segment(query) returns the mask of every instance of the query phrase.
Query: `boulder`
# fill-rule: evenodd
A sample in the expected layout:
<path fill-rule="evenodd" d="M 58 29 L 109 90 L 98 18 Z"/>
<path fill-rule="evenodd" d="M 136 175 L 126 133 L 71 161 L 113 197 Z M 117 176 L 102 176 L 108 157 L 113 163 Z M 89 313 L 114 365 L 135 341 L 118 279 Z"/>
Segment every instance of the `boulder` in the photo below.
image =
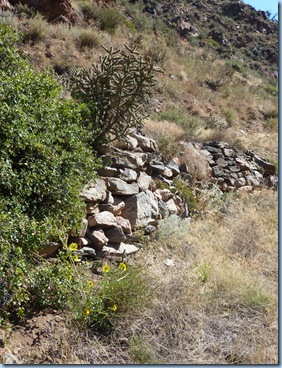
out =
<path fill-rule="evenodd" d="M 152 139 L 145 136 L 140 135 L 136 133 L 133 133 L 132 135 L 137 141 L 139 147 L 145 152 L 154 152 L 157 150 L 157 146 L 156 141 L 155 141 Z"/>
<path fill-rule="evenodd" d="M 100 212 L 99 208 L 99 204 L 94 202 L 90 202 L 86 203 L 86 211 L 87 215 L 91 215 L 96 214 Z"/>
<path fill-rule="evenodd" d="M 84 187 L 82 191 L 79 195 L 87 202 L 95 202 L 99 201 L 101 202 L 105 200 L 106 196 L 106 192 L 107 188 L 105 180 L 101 178 L 99 178 L 94 181 L 92 181 Z"/>
<path fill-rule="evenodd" d="M 104 246 L 102 250 L 102 251 L 107 253 L 109 255 L 124 255 L 122 254 L 129 255 L 138 252 L 140 248 L 136 245 L 125 243 L 121 242 L 123 243 L 117 244 L 109 244 L 108 246 Z"/>
<path fill-rule="evenodd" d="M 123 229 L 121 225 L 116 225 L 118 226 L 104 230 L 105 232 L 106 237 L 108 238 L 110 243 L 120 243 L 126 240 L 127 239 L 123 231 Z"/>
<path fill-rule="evenodd" d="M 130 183 L 134 181 L 136 181 L 137 177 L 137 172 L 132 169 L 126 168 L 124 169 L 120 169 L 119 178 L 124 181 L 128 183 Z"/>
<path fill-rule="evenodd" d="M 126 234 L 131 234 L 132 230 L 131 229 L 131 225 L 128 219 L 126 219 L 120 216 L 116 216 L 117 224 L 122 227 L 122 229 L 125 235 Z"/>
<path fill-rule="evenodd" d="M 118 178 L 107 178 L 108 189 L 115 195 L 126 195 L 124 196 L 133 195 L 139 193 L 139 187 L 137 183 L 135 183 L 129 184 L 122 180 Z"/>
<path fill-rule="evenodd" d="M 177 214 L 178 210 L 176 205 L 173 199 L 172 198 L 170 199 L 166 202 L 166 204 L 170 214 Z"/>
<path fill-rule="evenodd" d="M 141 191 L 144 191 L 149 189 L 154 183 L 154 182 L 151 176 L 147 175 L 146 173 L 141 171 L 138 175 L 137 182 L 138 185 Z"/>
<path fill-rule="evenodd" d="M 102 229 L 98 230 L 96 229 L 92 230 L 90 228 L 87 235 L 89 240 L 94 247 L 98 249 L 102 249 L 103 246 L 107 244 L 109 240 L 106 236 Z"/>
<path fill-rule="evenodd" d="M 125 206 L 125 203 L 122 201 L 121 201 L 116 205 L 109 203 L 100 205 L 99 208 L 101 212 L 106 211 L 110 212 L 114 215 L 116 216 L 120 214 Z"/>
<path fill-rule="evenodd" d="M 13 10 L 13 6 L 8 2 L 10 1 L 4 0 L 0 0 L 0 9 L 3 11 L 11 11 Z"/>
<path fill-rule="evenodd" d="M 159 215 L 158 203 L 156 199 L 151 191 L 147 190 L 148 191 L 141 192 L 126 199 L 125 200 L 125 207 L 122 213 L 122 217 L 129 220 L 131 225 L 132 229 L 137 228 L 144 227 L 153 222 L 155 222 L 156 217 Z"/>
<path fill-rule="evenodd" d="M 100 226 L 98 227 L 104 228 L 113 227 L 117 225 L 117 222 L 115 217 L 111 212 L 107 211 L 104 211 L 97 214 L 91 215 L 93 216 L 88 217 L 88 226 L 91 227 Z"/>

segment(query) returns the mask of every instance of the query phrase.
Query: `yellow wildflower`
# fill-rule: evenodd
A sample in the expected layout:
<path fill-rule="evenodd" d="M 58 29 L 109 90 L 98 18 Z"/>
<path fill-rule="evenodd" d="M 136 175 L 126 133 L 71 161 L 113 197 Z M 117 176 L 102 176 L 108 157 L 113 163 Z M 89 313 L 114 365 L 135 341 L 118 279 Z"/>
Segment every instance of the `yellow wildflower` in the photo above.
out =
<path fill-rule="evenodd" d="M 72 278 L 72 275 L 69 275 L 69 280 L 72 280 L 73 276 Z"/>
<path fill-rule="evenodd" d="M 88 285 L 89 287 L 93 287 L 94 283 L 93 285 L 93 281 L 88 281 Z"/>
<path fill-rule="evenodd" d="M 86 307 L 85 314 L 88 315 L 90 314 L 90 310 L 87 308 Z"/>
<path fill-rule="evenodd" d="M 69 249 L 72 251 L 76 251 L 78 249 L 78 245 L 76 243 L 72 243 L 69 245 Z"/>
<path fill-rule="evenodd" d="M 116 304 L 114 304 L 112 308 L 113 311 L 116 311 L 118 309 Z"/>
<path fill-rule="evenodd" d="M 77 254 L 75 255 L 74 255 L 73 259 L 76 263 L 79 259 L 79 258 Z"/>
<path fill-rule="evenodd" d="M 127 267 L 125 263 L 121 262 L 119 265 L 119 269 L 123 270 L 121 271 L 126 271 Z"/>
<path fill-rule="evenodd" d="M 110 271 L 110 267 L 108 265 L 104 265 L 102 269 L 102 271 L 106 273 Z"/>

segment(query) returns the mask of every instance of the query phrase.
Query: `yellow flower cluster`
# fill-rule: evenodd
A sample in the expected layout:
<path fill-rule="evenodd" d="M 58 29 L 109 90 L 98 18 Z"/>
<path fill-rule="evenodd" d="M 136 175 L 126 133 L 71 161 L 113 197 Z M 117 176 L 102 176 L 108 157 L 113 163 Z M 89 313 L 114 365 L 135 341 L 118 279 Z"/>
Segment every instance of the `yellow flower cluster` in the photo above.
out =
<path fill-rule="evenodd" d="M 72 251 L 76 251 L 78 249 L 78 245 L 76 243 L 72 243 L 69 245 L 69 249 Z"/>
<path fill-rule="evenodd" d="M 104 265 L 102 269 L 103 272 L 106 273 L 110 271 L 110 267 L 108 265 Z"/>
<path fill-rule="evenodd" d="M 127 267 L 125 263 L 121 262 L 119 265 L 119 269 L 123 270 L 121 271 L 126 271 Z"/>

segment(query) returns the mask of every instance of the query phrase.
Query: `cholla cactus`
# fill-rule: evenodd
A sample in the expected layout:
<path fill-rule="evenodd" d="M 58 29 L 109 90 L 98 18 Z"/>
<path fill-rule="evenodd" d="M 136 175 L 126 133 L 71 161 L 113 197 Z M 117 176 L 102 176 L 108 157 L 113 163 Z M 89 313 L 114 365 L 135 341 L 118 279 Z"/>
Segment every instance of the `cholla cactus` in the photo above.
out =
<path fill-rule="evenodd" d="M 106 49 L 107 54 L 100 58 L 99 62 L 88 69 L 83 68 L 75 70 L 70 77 L 70 84 L 72 96 L 79 101 L 85 103 L 88 109 L 88 117 L 87 122 L 90 126 L 93 134 L 92 143 L 93 147 L 96 151 L 100 144 L 118 139 L 123 139 L 130 128 L 138 127 L 142 126 L 142 122 L 147 115 L 146 106 L 152 94 L 152 90 L 155 84 L 154 72 L 159 71 L 156 67 L 154 62 L 150 60 L 144 60 L 138 53 L 135 48 L 131 49 L 126 45 L 126 50 L 122 52 L 120 50 Z"/>

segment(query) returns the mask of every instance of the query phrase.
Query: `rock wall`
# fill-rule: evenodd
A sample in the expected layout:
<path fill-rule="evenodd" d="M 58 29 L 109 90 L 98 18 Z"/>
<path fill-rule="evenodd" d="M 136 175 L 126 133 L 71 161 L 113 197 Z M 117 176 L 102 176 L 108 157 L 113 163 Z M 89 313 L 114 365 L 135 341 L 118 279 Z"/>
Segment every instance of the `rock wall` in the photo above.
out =
<path fill-rule="evenodd" d="M 143 246 L 140 238 L 136 235 L 136 231 L 143 236 L 152 237 L 156 230 L 159 221 L 168 217 L 173 214 L 185 219 L 189 217 L 189 208 L 173 184 L 173 178 L 179 176 L 192 178 L 187 164 L 180 164 L 178 159 L 165 159 L 157 150 L 157 146 L 155 141 L 142 135 L 132 133 L 127 143 L 120 143 L 113 147 L 103 147 L 101 158 L 104 166 L 97 171 L 100 176 L 95 182 L 90 182 L 80 193 L 86 204 L 86 218 L 84 222 L 84 228 L 78 238 L 70 238 L 68 242 L 77 242 L 81 248 L 76 252 L 80 257 L 91 256 L 100 258 L 110 255 L 117 255 L 130 254 L 136 252 Z M 268 187 L 277 188 L 277 178 L 274 166 L 250 151 L 242 151 L 223 142 L 210 141 L 203 143 L 190 143 L 206 160 L 210 169 L 209 183 L 217 184 L 222 191 L 231 191 L 242 190 L 251 191 L 255 188 Z M 183 145 L 188 144 L 182 141 Z"/>

